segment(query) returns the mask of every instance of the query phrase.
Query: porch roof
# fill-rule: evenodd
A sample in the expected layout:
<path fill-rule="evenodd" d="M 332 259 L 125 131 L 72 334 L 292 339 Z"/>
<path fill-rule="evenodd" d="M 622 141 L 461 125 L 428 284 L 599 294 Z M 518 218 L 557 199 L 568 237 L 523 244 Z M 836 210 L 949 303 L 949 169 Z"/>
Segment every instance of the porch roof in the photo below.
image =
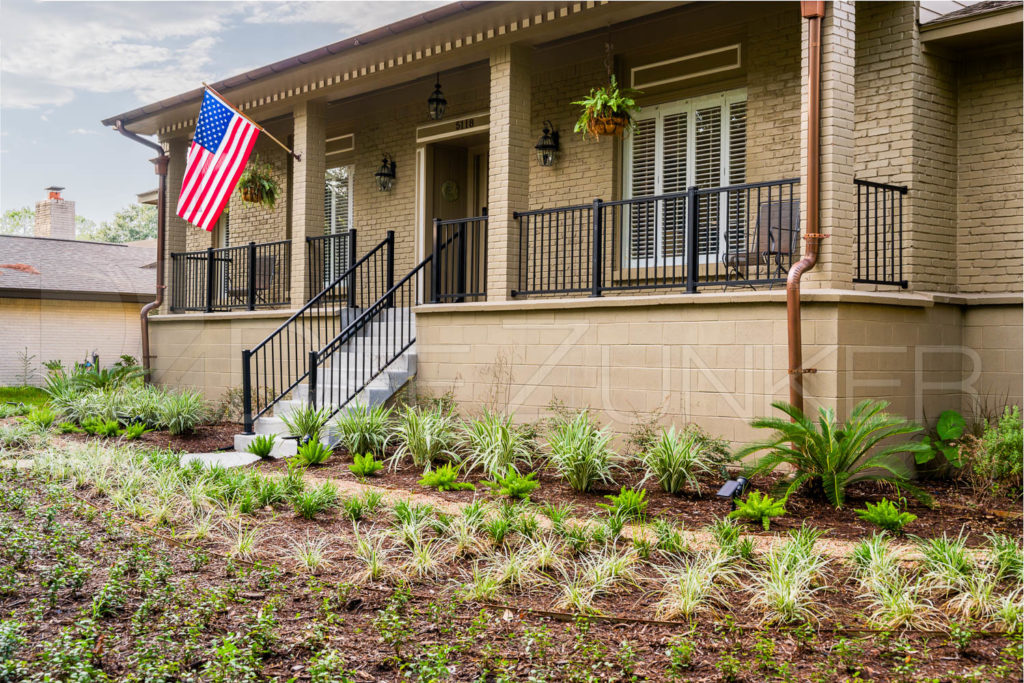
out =
<path fill-rule="evenodd" d="M 606 0 L 590 0 L 582 2 L 541 0 L 529 2 L 456 2 L 287 59 L 210 84 L 241 109 L 262 120 L 289 113 L 296 102 L 315 97 L 338 99 L 389 86 L 487 58 L 488 51 L 506 42 L 541 43 L 690 3 L 683 1 L 610 2 Z M 120 119 L 130 131 L 142 134 L 168 134 L 193 127 L 203 89 L 199 88 L 102 120 L 103 125 L 112 126 Z"/>

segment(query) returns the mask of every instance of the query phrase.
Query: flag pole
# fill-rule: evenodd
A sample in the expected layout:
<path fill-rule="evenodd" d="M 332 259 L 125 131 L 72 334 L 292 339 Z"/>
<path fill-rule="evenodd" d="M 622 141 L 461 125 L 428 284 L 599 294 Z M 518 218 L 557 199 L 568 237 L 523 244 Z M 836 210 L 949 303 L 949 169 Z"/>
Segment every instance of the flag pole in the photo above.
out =
<path fill-rule="evenodd" d="M 248 121 L 263 133 L 294 157 L 296 161 L 301 161 L 301 155 L 296 153 L 264 128 L 252 119 L 243 113 L 221 94 L 203 81 L 204 88 L 212 92 L 239 115 Z"/>

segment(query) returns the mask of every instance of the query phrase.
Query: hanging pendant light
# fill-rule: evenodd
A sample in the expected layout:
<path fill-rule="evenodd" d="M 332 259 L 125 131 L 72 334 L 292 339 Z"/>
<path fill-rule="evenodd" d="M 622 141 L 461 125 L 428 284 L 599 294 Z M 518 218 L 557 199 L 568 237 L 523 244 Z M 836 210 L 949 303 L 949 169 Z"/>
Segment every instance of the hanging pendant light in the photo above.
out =
<path fill-rule="evenodd" d="M 446 109 L 447 101 L 442 93 L 438 74 L 436 79 L 435 88 L 433 92 L 428 99 L 428 115 L 431 120 L 441 120 L 444 116 Z"/>
<path fill-rule="evenodd" d="M 535 147 L 537 154 L 539 163 L 543 166 L 548 167 L 553 166 L 557 159 L 559 148 L 559 136 L 558 132 L 553 130 L 553 126 L 550 121 L 545 121 L 542 135 Z"/>
<path fill-rule="evenodd" d="M 382 160 L 382 163 L 378 171 L 374 174 L 377 185 L 378 191 L 383 192 L 389 192 L 393 188 L 396 177 L 396 165 L 390 154 L 385 153 Z"/>

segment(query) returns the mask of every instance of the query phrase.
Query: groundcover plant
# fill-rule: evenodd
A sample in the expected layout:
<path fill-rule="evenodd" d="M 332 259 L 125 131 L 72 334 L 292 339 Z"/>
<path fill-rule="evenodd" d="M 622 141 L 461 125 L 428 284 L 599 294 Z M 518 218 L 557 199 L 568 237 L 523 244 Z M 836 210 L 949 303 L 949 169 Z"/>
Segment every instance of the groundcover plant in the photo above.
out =
<path fill-rule="evenodd" d="M 319 468 L 266 460 L 238 470 L 181 463 L 177 453 L 146 448 L 129 441 L 83 441 L 10 417 L 0 430 L 25 428 L 30 435 L 5 445 L 0 480 L 0 680 L 259 681 L 477 680 L 590 681 L 683 680 L 1019 680 L 1021 673 L 1021 540 L 996 526 L 915 535 L 895 536 L 844 527 L 817 528 L 799 518 L 805 501 L 794 494 L 770 528 L 727 519 L 729 508 L 691 492 L 665 493 L 657 480 L 645 488 L 643 463 L 616 462 L 618 483 L 583 492 L 540 463 L 531 472 L 540 484 L 524 499 L 481 485 L 475 490 L 436 491 L 419 487 L 430 448 L 401 461 L 398 469 L 360 478 L 348 470 L 354 456 L 341 450 Z M 432 464 L 435 472 L 451 459 L 454 470 L 470 457 L 464 444 L 450 443 Z M 604 448 L 590 427 L 583 447 L 590 456 Z M 693 520 L 675 510 L 688 505 L 705 512 Z M 851 508 L 849 524 L 862 524 Z"/>

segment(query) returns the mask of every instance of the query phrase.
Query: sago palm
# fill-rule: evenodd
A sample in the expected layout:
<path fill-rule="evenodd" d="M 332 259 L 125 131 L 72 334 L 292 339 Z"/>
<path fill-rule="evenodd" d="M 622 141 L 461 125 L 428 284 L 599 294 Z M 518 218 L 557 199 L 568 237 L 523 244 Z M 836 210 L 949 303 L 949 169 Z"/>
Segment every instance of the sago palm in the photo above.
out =
<path fill-rule="evenodd" d="M 882 401 L 864 401 L 856 406 L 845 423 L 838 424 L 834 410 L 826 407 L 819 408 L 816 423 L 798 409 L 785 402 L 776 402 L 772 405 L 790 417 L 792 421 L 779 417 L 758 418 L 751 423 L 756 428 L 775 430 L 775 434 L 766 440 L 743 447 L 735 454 L 736 460 L 761 451 L 769 451 L 748 469 L 748 477 L 766 473 L 784 465 L 790 465 L 794 471 L 792 478 L 779 483 L 786 496 L 806 484 L 836 507 L 843 507 L 846 488 L 857 481 L 882 480 L 894 482 L 926 503 L 930 501 L 930 497 L 908 481 L 910 473 L 898 460 L 898 455 L 918 452 L 929 447 L 921 442 L 893 441 L 897 437 L 913 434 L 921 430 L 918 425 L 884 412 L 889 403 Z"/>

